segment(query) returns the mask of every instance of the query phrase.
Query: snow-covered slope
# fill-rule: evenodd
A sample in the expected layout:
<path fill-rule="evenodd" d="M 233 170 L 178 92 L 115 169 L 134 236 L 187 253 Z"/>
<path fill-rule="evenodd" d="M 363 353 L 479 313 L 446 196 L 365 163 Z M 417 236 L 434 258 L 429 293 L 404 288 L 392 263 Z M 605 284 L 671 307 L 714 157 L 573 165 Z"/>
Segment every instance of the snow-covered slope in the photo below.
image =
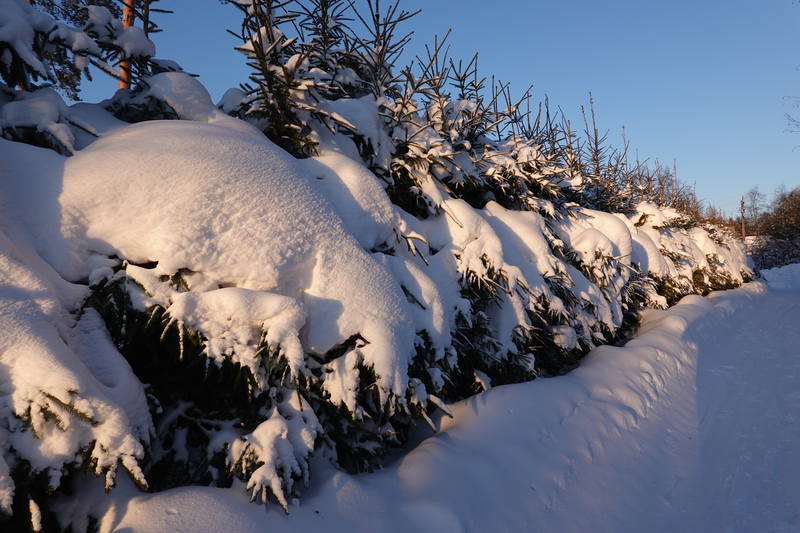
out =
<path fill-rule="evenodd" d="M 713 239 L 705 230 L 670 225 L 678 214 L 645 204 L 631 217 L 572 207 L 570 217 L 507 210 L 493 201 L 477 210 L 461 199 L 442 199 L 443 215 L 420 221 L 392 204 L 382 182 L 358 161 L 331 149 L 303 162 L 290 157 L 249 125 L 212 109 L 201 85 L 182 85 L 192 95 L 191 121 L 152 121 L 126 126 L 84 106 L 73 111 L 84 121 L 104 124 L 99 140 L 83 139 L 79 153 L 68 158 L 41 149 L 0 139 L 0 154 L 7 163 L 2 170 L 3 229 L 17 245 L 29 250 L 24 267 L 44 278 L 62 316 L 40 318 L 72 339 L 69 350 L 54 346 L 43 352 L 66 372 L 83 372 L 66 386 L 43 383 L 36 393 L 73 406 L 58 394 L 73 391 L 93 399 L 92 379 L 102 380 L 110 365 L 131 372 L 110 343 L 94 310 L 81 307 L 89 284 L 98 295 L 89 304 L 110 320 L 104 301 L 130 300 L 129 308 L 114 310 L 117 347 L 125 345 L 126 314 L 163 312 L 165 330 L 176 326 L 181 359 L 187 338 L 197 339 L 209 361 L 249 369 L 253 399 L 263 393 L 259 422 L 239 432 L 216 429 L 195 453 L 228 453 L 228 466 L 249 481 L 248 489 L 264 500 L 270 493 L 285 505 L 294 480 L 308 480 L 311 454 L 338 419 L 328 409 L 344 408 L 357 424 L 377 435 L 345 445 L 369 456 L 384 438 L 393 443 L 411 415 L 426 418 L 442 393 L 458 399 L 457 379 L 489 388 L 495 372 L 516 372 L 513 382 L 532 376 L 546 358 L 576 352 L 610 340 L 640 304 L 665 305 L 646 275 L 680 293 L 701 290 L 717 275 L 726 284 L 739 284 L 748 270 L 737 244 Z M 144 455 L 134 435 L 145 445 L 154 429 L 139 407 L 112 403 L 120 399 L 111 394 L 111 409 L 132 410 L 133 426 L 114 422 L 120 437 L 135 441 L 109 450 L 112 456 L 97 463 L 114 473 L 114 452 L 142 482 L 136 461 Z M 103 440 L 93 433 L 69 436 L 73 426 L 63 421 L 51 428 L 46 414 L 39 424 L 65 437 L 66 455 Z M 62 468 L 76 459 L 36 461 L 36 470 L 51 469 L 55 487 Z M 21 348 L 11 344 L 2 354 L 14 372 L 20 372 Z M 26 419 L 26 405 L 17 400 L 6 416 Z M 40 343 L 43 329 L 30 326 L 22 340 Z M 9 461 L 31 460 L 10 440 Z M 12 278 L 8 285 L 35 292 L 39 286 Z M 336 446 L 346 444 L 354 429 L 343 429 Z M 22 311 L 8 311 L 6 319 L 15 321 Z M 107 351 L 108 362 L 97 356 L 98 346 Z M 13 384 L 12 395 L 28 389 Z"/>
<path fill-rule="evenodd" d="M 171 530 L 288 531 L 556 531 L 795 531 L 799 526 L 797 481 L 800 477 L 800 461 L 793 447 L 800 435 L 796 418 L 800 405 L 795 379 L 800 371 L 800 282 L 779 293 L 758 281 L 743 288 L 702 298 L 690 295 L 669 311 L 649 311 L 637 336 L 623 347 L 598 347 L 577 370 L 564 377 L 496 388 L 450 407 L 455 418 L 441 420 L 441 430 L 382 472 L 357 476 L 332 471 L 315 481 L 301 504 L 290 507 L 291 515 L 250 505 L 238 491 L 201 488 L 177 489 L 153 496 L 120 489 L 102 510 L 101 531 L 130 528 L 142 532 Z M 90 490 L 81 497 L 85 505 L 97 501 Z"/>

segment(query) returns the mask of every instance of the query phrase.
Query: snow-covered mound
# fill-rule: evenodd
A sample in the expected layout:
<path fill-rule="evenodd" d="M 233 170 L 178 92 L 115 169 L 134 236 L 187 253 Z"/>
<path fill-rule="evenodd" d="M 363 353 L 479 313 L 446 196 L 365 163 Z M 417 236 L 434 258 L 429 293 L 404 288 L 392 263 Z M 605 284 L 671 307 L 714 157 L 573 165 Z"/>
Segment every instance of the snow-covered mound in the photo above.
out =
<path fill-rule="evenodd" d="M 99 531 L 132 529 L 138 532 L 227 530 L 239 533 L 262 531 L 449 532 L 508 531 L 612 532 L 729 530 L 734 531 L 795 531 L 798 526 L 796 481 L 800 462 L 795 451 L 799 428 L 795 419 L 800 403 L 793 377 L 800 365 L 796 348 L 800 333 L 794 327 L 800 313 L 796 298 L 768 291 L 763 283 L 751 283 L 747 287 L 706 297 L 688 296 L 672 309 L 647 313 L 640 333 L 623 347 L 602 346 L 590 353 L 580 368 L 563 378 L 499 387 L 449 407 L 455 418 L 442 420 L 440 431 L 383 471 L 357 477 L 330 469 L 317 477 L 307 498 L 292 507 L 289 518 L 250 504 L 240 491 L 199 487 L 180 488 L 153 495 L 122 486 L 104 500 L 98 487 L 89 488 L 76 499 L 63 501 L 64 516 L 99 515 Z M 773 334 L 782 327 L 787 335 Z"/>
<path fill-rule="evenodd" d="M 764 270 L 760 271 L 760 275 L 766 280 L 770 288 L 774 290 L 796 291 L 800 290 L 800 264 L 790 264 L 782 267 Z"/>
<path fill-rule="evenodd" d="M 383 393 L 403 394 L 406 368 L 412 351 L 414 331 L 402 305 L 405 297 L 387 269 L 372 258 L 346 230 L 329 203 L 315 190 L 301 165 L 259 133 L 240 122 L 222 117 L 223 125 L 172 121 L 141 123 L 107 135 L 66 162 L 61 198 L 64 234 L 70 246 L 69 261 L 59 263 L 57 257 L 47 257 L 67 279 L 93 278 L 90 265 L 92 254 L 114 254 L 136 264 L 157 262 L 154 274 L 171 276 L 183 270 L 190 270 L 189 289 L 195 289 L 195 278 L 202 285 L 197 292 L 170 295 L 156 302 L 169 308 L 170 315 L 213 340 L 223 338 L 232 342 L 209 351 L 217 356 L 236 354 L 236 360 L 251 369 L 263 387 L 264 380 L 256 358 L 242 347 L 259 341 L 239 329 L 266 330 L 268 343 L 282 346 L 294 377 L 304 372 L 304 353 L 299 338 L 301 328 L 306 326 L 303 347 L 321 354 L 359 332 L 368 344 L 358 349 L 365 363 L 376 369 Z M 147 272 L 131 269 L 133 277 L 149 287 Z"/>

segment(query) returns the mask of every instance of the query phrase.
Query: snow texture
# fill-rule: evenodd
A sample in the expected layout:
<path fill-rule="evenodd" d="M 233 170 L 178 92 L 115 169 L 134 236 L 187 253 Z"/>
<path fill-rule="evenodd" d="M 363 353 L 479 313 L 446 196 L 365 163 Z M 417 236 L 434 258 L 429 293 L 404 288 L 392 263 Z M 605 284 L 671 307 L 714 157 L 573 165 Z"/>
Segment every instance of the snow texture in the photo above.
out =
<path fill-rule="evenodd" d="M 219 114 L 213 123 L 153 122 L 138 124 L 108 134 L 66 162 L 60 202 L 63 208 L 62 229 L 70 248 L 63 258 L 44 250 L 45 257 L 67 279 L 78 281 L 92 274 L 87 258 L 94 254 L 115 254 L 133 263 L 158 262 L 158 274 L 172 275 L 184 269 L 207 276 L 221 287 L 231 286 L 285 296 L 283 307 L 295 307 L 288 322 L 269 324 L 282 332 L 274 337 L 287 339 L 295 373 L 303 371 L 297 336 L 302 310 L 307 313 L 305 348 L 322 353 L 358 332 L 370 343 L 359 349 L 365 363 L 376 368 L 383 393 L 403 394 L 406 368 L 413 346 L 414 332 L 403 305 L 404 297 L 388 271 L 360 247 L 357 241 L 346 232 L 339 217 L 294 160 L 245 124 Z M 158 302 L 173 305 L 178 318 L 201 308 L 212 313 L 221 304 L 226 321 L 225 298 L 204 296 L 202 300 Z M 143 160 L 128 148 L 133 144 L 152 156 Z M 250 327 L 267 318 L 252 311 Z M 201 320 L 195 313 L 190 320 L 198 325 Z"/>
<path fill-rule="evenodd" d="M 440 420 L 440 430 L 384 471 L 356 477 L 332 470 L 313 483 L 310 498 L 290 506 L 290 518 L 249 505 L 240 492 L 228 489 L 180 488 L 152 496 L 118 489 L 101 509 L 100 532 L 129 528 L 142 532 L 170 530 L 199 531 L 221 528 L 232 531 L 367 531 L 376 532 L 429 531 L 709 531 L 795 531 L 800 525 L 796 487 L 800 466 L 795 449 L 800 430 L 796 420 L 800 405 L 795 379 L 800 369 L 800 333 L 795 325 L 800 321 L 800 283 L 797 279 L 777 292 L 760 282 L 705 298 L 690 295 L 669 311 L 649 311 L 637 336 L 622 347 L 603 346 L 594 350 L 580 367 L 565 377 L 495 388 L 450 407 L 455 418 Z M 93 488 L 77 499 L 91 506 Z"/>
<path fill-rule="evenodd" d="M 773 290 L 785 290 L 789 291 L 796 290 L 800 285 L 800 264 L 791 264 L 782 267 L 766 270 L 759 272 Z"/>
<path fill-rule="evenodd" d="M 133 102 L 154 98 L 168 104 L 177 114 L 179 118 L 189 120 L 206 121 L 209 115 L 215 108 L 209 94 L 203 85 L 194 78 L 182 72 L 163 72 L 150 77 L 145 80 L 146 89 L 135 98 Z"/>

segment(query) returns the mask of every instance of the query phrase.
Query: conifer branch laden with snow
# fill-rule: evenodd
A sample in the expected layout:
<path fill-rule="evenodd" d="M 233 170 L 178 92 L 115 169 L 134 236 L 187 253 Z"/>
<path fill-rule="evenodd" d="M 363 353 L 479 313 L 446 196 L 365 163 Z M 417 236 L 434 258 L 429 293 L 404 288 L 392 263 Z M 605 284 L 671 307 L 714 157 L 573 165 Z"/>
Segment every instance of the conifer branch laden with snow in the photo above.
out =
<path fill-rule="evenodd" d="M 4 31 L 0 46 L 3 50 L 3 58 L 0 62 L 0 75 L 8 87 L 21 86 L 30 91 L 39 80 L 55 83 L 57 79 L 54 69 L 62 54 L 71 53 L 76 75 L 90 76 L 88 67 L 92 64 L 103 70 L 110 70 L 109 65 L 116 60 L 127 60 L 137 65 L 145 65 L 154 54 L 154 46 L 145 36 L 141 28 L 123 26 L 110 10 L 100 5 L 83 6 L 80 11 L 59 9 L 53 2 L 46 3 L 45 8 L 50 7 L 49 11 L 82 23 L 82 28 L 78 30 L 40 11 L 23 0 L 3 0 L 2 6 Z"/>
<path fill-rule="evenodd" d="M 125 71 L 136 80 L 150 73 L 155 53 L 154 46 L 141 28 L 123 26 L 110 10 L 100 5 L 65 6 L 52 0 L 44 3 L 43 7 L 48 12 L 42 12 L 24 0 L 1 0 L 0 10 L 0 93 L 4 93 L 14 101 L 5 106 L 0 119 L 0 135 L 11 140 L 21 140 L 42 146 L 52 147 L 62 153 L 73 153 L 73 139 L 69 125 L 90 131 L 78 120 L 71 119 L 67 108 L 50 87 L 55 86 L 75 99 L 81 76 L 91 79 L 90 66 L 114 77 L 118 76 L 111 64 L 123 61 L 130 66 Z M 55 19 L 50 12 L 70 22 L 82 25 L 79 30 Z"/>

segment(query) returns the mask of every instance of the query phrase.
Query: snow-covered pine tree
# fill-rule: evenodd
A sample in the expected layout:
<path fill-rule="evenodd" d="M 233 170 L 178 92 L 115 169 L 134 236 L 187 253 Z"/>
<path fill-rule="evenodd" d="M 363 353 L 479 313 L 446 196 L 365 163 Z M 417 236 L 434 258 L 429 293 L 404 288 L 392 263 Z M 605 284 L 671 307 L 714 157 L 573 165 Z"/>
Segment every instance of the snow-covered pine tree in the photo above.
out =
<path fill-rule="evenodd" d="M 115 17 L 119 17 L 120 13 L 119 6 L 115 0 L 98 0 L 90 2 L 86 0 L 37 0 L 36 7 L 51 15 L 55 19 L 63 22 L 75 28 L 82 28 L 87 24 L 89 15 L 87 5 L 93 5 L 104 7 Z M 64 48 L 53 48 L 44 53 L 49 61 L 56 80 L 56 86 L 67 97 L 72 100 L 78 100 L 81 80 L 83 74 Z"/>
<path fill-rule="evenodd" d="M 500 343 L 493 339 L 488 317 L 508 294 L 515 299 L 520 289 L 501 264 L 493 265 L 488 255 L 478 255 L 478 262 L 459 259 L 463 266 L 464 293 L 469 295 L 473 310 L 463 319 L 465 345 L 484 347 L 472 362 L 461 365 L 494 376 L 498 382 L 528 379 L 538 371 L 555 374 L 573 365 L 582 352 L 598 342 L 609 342 L 622 323 L 631 324 L 637 311 L 655 298 L 653 284 L 644 273 L 636 273 L 624 259 L 613 257 L 611 249 L 583 253 L 574 250 L 562 225 L 574 215 L 566 200 L 575 199 L 606 210 L 619 204 L 624 154 L 606 152 L 595 124 L 592 151 L 571 150 L 575 137 L 555 131 L 537 132 L 535 138 L 525 106 L 529 103 L 529 94 L 513 103 L 508 85 L 495 84 L 488 100 L 483 99 L 483 80 L 478 80 L 474 61 L 461 70 L 446 59 L 442 42 L 436 41 L 425 59 L 418 60 L 416 70 L 408 68 L 395 76 L 394 61 L 409 37 L 399 32 L 399 25 L 414 14 L 399 10 L 397 2 L 382 12 L 379 3 L 368 1 L 366 14 L 355 13 L 368 32 L 364 38 L 349 30 L 354 47 L 347 57 L 356 62 L 350 69 L 369 85 L 384 119 L 384 131 L 392 141 L 391 159 L 380 159 L 368 151 L 360 150 L 365 163 L 387 181 L 389 195 L 398 206 L 420 217 L 455 216 L 446 209 L 448 199 L 463 199 L 478 209 L 493 200 L 510 209 L 531 210 L 545 216 L 549 250 L 603 289 L 605 305 L 616 301 L 606 322 L 591 327 L 581 307 L 585 304 L 568 296 L 574 282 L 564 269 L 546 278 L 552 294 L 562 295 L 555 308 L 543 294 L 523 296 L 527 325 L 516 332 L 517 364 L 497 352 Z M 567 343 L 566 352 L 556 345 L 550 325 L 571 323 L 580 322 L 579 344 Z M 465 379 L 451 379 L 448 398 L 464 397 L 472 384 L 472 373 Z M 597 180 L 583 179 L 586 153 L 592 158 Z M 452 81 L 461 97 L 452 102 L 444 86 Z M 327 98 L 335 99 L 333 92 L 317 92 L 314 100 L 323 107 Z M 542 152 L 543 136 L 552 140 L 548 154 Z M 297 4 L 282 3 L 288 18 Z M 302 122 L 309 132 L 317 131 L 312 120 Z M 280 32 L 280 38 L 294 45 L 296 41 Z M 616 199 L 604 199 L 607 192 L 613 188 Z M 456 365 L 449 369 L 455 375 L 464 372 Z M 537 354 L 538 370 L 531 362 L 533 352 Z M 501 363 L 489 369 L 489 361 L 500 359 Z M 454 382 L 470 385 L 453 389 Z M 324 68 L 337 69 L 329 60 Z M 547 117 L 550 130 L 556 122 Z M 353 138 L 361 132 L 348 132 Z"/>
<path fill-rule="evenodd" d="M 139 486 L 148 486 L 141 469 L 152 426 L 141 385 L 125 367 L 113 367 L 116 355 L 98 314 L 78 308 L 84 294 L 79 286 L 55 283 L 28 267 L 32 251 L 14 246 L 4 234 L 0 235 L 0 284 L 7 287 L 33 285 L 38 288 L 38 298 L 3 303 L 0 319 L 3 323 L 4 339 L 0 344 L 0 359 L 3 369 L 3 399 L 0 413 L 0 515 L 14 517 L 0 527 L 26 531 L 32 521 L 49 531 L 58 528 L 49 512 L 48 497 L 70 481 L 76 473 L 86 471 L 102 477 L 107 490 L 115 485 L 119 469 L 125 470 Z M 145 64 L 153 54 L 152 42 L 122 30 L 112 11 L 101 5 L 45 0 L 34 5 L 24 0 L 1 0 L 0 11 L 0 133 L 7 139 L 53 148 L 64 155 L 74 152 L 72 127 L 92 132 L 91 127 L 72 113 L 52 86 L 74 97 L 82 75 L 89 76 L 89 65 L 110 73 L 115 59 L 125 56 Z M 123 406 L 105 382 L 97 378 L 99 366 L 105 368 L 106 377 L 131 388 Z M 75 305 L 75 309 L 63 306 L 64 293 Z M 32 342 L 31 331 L 40 333 Z"/>
<path fill-rule="evenodd" d="M 146 384 L 155 429 L 144 474 L 153 490 L 160 490 L 190 484 L 230 486 L 235 474 L 245 479 L 253 499 L 266 503 L 268 497 L 274 497 L 287 512 L 288 498 L 295 493 L 294 482 L 309 482 L 308 460 L 314 449 L 320 425 L 306 397 L 314 397 L 308 390 L 308 379 L 302 376 L 292 379 L 281 347 L 272 341 L 265 330 L 258 339 L 241 339 L 242 343 L 251 342 L 257 356 L 250 366 L 245 365 L 247 346 L 241 343 L 219 354 L 209 346 L 210 332 L 171 317 L 169 305 L 151 305 L 146 313 L 130 299 L 148 298 L 147 291 L 172 292 L 176 300 L 180 294 L 189 295 L 188 273 L 158 277 L 152 275 L 152 264 L 141 267 L 119 263 L 117 276 L 96 286 L 86 304 L 103 316 L 112 337 L 140 380 Z"/>
<path fill-rule="evenodd" d="M 60 97 L 49 87 L 56 87 L 71 95 L 78 90 L 78 82 L 81 76 L 90 76 L 90 66 L 116 77 L 113 64 L 122 60 L 129 61 L 136 76 L 149 72 L 155 50 L 153 44 L 145 35 L 142 29 L 133 27 L 125 29 L 110 10 L 100 5 L 86 5 L 52 1 L 45 3 L 43 7 L 67 20 L 75 20 L 81 23 L 80 29 L 71 26 L 23 0 L 1 0 L 0 5 L 0 21 L 11 30 L 0 35 L 0 90 L 10 102 L 4 106 L 0 124 L 3 137 L 55 148 L 62 153 L 72 153 L 72 140 L 67 123 L 92 132 L 89 127 L 72 117 Z"/>
<path fill-rule="evenodd" d="M 230 110 L 258 126 L 272 140 L 297 157 L 304 157 L 315 153 L 317 143 L 308 124 L 312 120 L 323 125 L 333 133 L 339 128 L 354 130 L 354 126 L 335 113 L 327 111 L 320 103 L 325 99 L 332 99 L 361 90 L 357 77 L 349 75 L 346 65 L 350 55 L 343 49 L 345 37 L 342 28 L 345 2 L 323 0 L 313 1 L 308 5 L 295 3 L 291 0 L 255 0 L 251 2 L 229 2 L 241 10 L 243 17 L 240 33 L 233 33 L 242 40 L 242 45 L 236 49 L 245 54 L 252 71 L 249 84 L 244 84 L 239 101 L 233 104 Z M 288 27 L 301 28 L 301 34 L 289 38 L 285 31 Z M 303 31 L 307 32 L 310 40 L 305 42 Z"/>

